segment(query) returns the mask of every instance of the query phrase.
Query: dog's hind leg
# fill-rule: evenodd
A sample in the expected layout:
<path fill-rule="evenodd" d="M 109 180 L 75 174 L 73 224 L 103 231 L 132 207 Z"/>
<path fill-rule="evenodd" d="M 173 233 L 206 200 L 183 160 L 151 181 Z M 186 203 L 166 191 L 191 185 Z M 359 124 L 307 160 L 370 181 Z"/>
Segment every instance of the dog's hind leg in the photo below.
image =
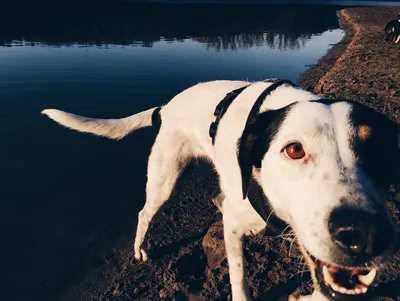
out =
<path fill-rule="evenodd" d="M 160 208 L 169 198 L 175 186 L 176 181 L 188 163 L 190 155 L 189 147 L 180 135 L 167 135 L 167 133 L 163 133 L 162 128 L 154 144 L 149 158 L 147 175 L 146 194 L 146 201 L 145 205 L 139 214 L 135 240 L 134 245 L 134 256 L 136 260 L 141 260 L 146 261 L 148 256 L 144 241 L 149 224 L 154 216 Z"/>

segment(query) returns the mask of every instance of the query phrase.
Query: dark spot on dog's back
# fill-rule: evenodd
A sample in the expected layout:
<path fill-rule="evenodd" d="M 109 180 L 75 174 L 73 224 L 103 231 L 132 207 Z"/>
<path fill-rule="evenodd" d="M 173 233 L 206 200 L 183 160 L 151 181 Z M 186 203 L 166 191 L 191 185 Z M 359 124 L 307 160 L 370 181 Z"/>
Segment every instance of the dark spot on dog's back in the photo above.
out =
<path fill-rule="evenodd" d="M 162 123 L 162 121 L 160 111 L 161 111 L 161 107 L 159 107 L 155 109 L 152 114 L 152 125 L 157 128 L 160 128 Z"/>
<path fill-rule="evenodd" d="M 318 99 L 311 102 L 313 102 L 320 103 L 326 105 L 330 105 L 340 102 L 349 102 L 349 101 L 341 99 L 329 99 L 321 98 L 323 99 Z"/>

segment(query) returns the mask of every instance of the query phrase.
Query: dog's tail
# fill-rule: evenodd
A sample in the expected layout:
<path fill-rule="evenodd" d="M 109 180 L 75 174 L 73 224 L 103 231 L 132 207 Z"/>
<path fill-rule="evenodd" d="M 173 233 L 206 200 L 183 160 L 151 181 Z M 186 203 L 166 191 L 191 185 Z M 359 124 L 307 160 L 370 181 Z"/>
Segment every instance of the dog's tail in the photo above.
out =
<path fill-rule="evenodd" d="M 141 128 L 153 126 L 160 126 L 161 122 L 160 111 L 162 107 L 155 107 L 150 109 L 130 116 L 125 118 L 117 119 L 100 119 L 84 117 L 54 109 L 46 109 L 41 112 L 53 120 L 66 127 L 75 130 L 86 133 L 91 133 L 95 135 L 107 137 L 113 139 L 121 139 L 134 131 Z"/>

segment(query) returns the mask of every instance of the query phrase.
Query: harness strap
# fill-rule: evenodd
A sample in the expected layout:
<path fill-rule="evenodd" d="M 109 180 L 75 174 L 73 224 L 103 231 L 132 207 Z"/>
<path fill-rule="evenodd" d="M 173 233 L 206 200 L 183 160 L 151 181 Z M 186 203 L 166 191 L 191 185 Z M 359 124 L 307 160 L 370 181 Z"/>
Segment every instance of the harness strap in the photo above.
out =
<path fill-rule="evenodd" d="M 279 80 L 277 79 L 274 83 L 266 88 L 260 95 L 257 99 L 252 108 L 247 119 L 245 129 L 251 124 L 254 123 L 259 114 L 260 109 L 266 97 L 268 96 L 275 90 L 279 87 L 285 84 L 287 84 L 293 87 L 298 87 L 294 83 L 289 80 Z"/>
<path fill-rule="evenodd" d="M 252 108 L 250 112 L 241 138 L 240 139 L 240 143 L 243 143 L 243 136 L 249 126 L 255 122 L 259 114 L 260 109 L 265 100 L 265 98 L 271 94 L 275 90 L 282 85 L 287 84 L 293 87 L 297 87 L 294 83 L 288 80 L 276 80 L 273 84 L 267 87 L 260 95 L 257 99 Z M 263 219 L 265 221 L 273 224 L 272 228 L 280 228 L 284 223 L 274 216 L 272 221 L 271 218 L 271 208 L 266 204 L 265 200 L 258 197 L 249 199 L 252 206 L 255 210 Z M 246 181 L 243 175 L 243 169 L 242 172 L 242 181 Z M 251 170 L 254 164 L 253 165 L 252 166 L 248 166 Z M 244 192 L 244 198 L 246 197 Z"/>
<path fill-rule="evenodd" d="M 223 116 L 226 112 L 228 108 L 232 103 L 235 98 L 244 90 L 251 85 L 246 85 L 246 86 L 236 89 L 226 94 L 226 95 L 217 106 L 214 112 L 214 116 L 217 117 L 215 121 L 211 123 L 209 130 L 209 134 L 212 139 L 212 143 L 214 144 L 217 131 L 218 127 L 218 125 Z"/>
<path fill-rule="evenodd" d="M 269 79 L 264 81 L 266 82 L 273 83 L 265 89 L 259 96 L 255 102 L 248 116 L 245 127 L 243 133 L 245 132 L 249 125 L 255 122 L 259 114 L 260 109 L 267 96 L 268 96 L 275 90 L 282 85 L 287 84 L 293 87 L 298 87 L 294 83 L 288 80 L 282 80 L 275 78 L 277 79 Z M 251 84 L 242 87 L 234 90 L 226 94 L 226 95 L 217 106 L 214 112 L 214 116 L 217 117 L 215 121 L 211 123 L 209 130 L 209 134 L 212 139 L 212 143 L 214 144 L 219 122 L 222 118 L 231 104 L 241 92 L 251 85 Z M 255 201 L 250 201 L 251 205 L 266 222 L 269 222 L 269 226 L 272 226 L 273 230 L 280 229 L 285 223 L 275 216 L 271 216 L 270 210 L 264 200 L 262 200 L 259 198 L 255 198 Z"/>
<path fill-rule="evenodd" d="M 214 116 L 217 117 L 215 121 L 211 123 L 209 130 L 209 135 L 212 139 L 212 143 L 214 144 L 217 131 L 219 123 L 223 116 L 226 112 L 229 107 L 241 92 L 251 85 L 251 84 L 242 87 L 234 90 L 226 94 L 226 95 L 220 102 L 217 106 L 214 112 Z M 289 81 L 283 81 L 277 78 L 272 79 L 268 79 L 263 82 L 268 82 L 274 84 L 281 83 L 290 83 L 291 85 L 295 85 Z M 277 88 L 280 84 L 274 88 L 269 92 L 265 94 L 265 96 L 260 95 L 255 104 L 261 100 L 261 102 L 258 107 L 257 113 L 262 103 L 262 101 L 265 97 L 267 95 Z M 254 105 L 250 114 L 251 116 L 254 109 Z M 263 93 L 264 93 L 269 89 L 267 88 Z"/>

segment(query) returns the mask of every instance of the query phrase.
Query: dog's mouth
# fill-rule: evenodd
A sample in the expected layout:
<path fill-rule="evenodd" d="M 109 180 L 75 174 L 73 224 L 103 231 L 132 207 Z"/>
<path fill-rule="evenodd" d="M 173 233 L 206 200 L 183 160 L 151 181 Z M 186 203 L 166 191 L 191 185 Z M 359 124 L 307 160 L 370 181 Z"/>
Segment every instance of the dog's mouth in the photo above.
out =
<path fill-rule="evenodd" d="M 347 267 L 341 267 L 326 263 L 318 260 L 314 257 L 310 255 L 310 257 L 314 264 L 315 276 L 322 293 L 328 298 L 332 300 L 364 300 L 369 298 L 370 287 L 374 280 L 377 272 L 376 269 L 367 269 Z"/>

